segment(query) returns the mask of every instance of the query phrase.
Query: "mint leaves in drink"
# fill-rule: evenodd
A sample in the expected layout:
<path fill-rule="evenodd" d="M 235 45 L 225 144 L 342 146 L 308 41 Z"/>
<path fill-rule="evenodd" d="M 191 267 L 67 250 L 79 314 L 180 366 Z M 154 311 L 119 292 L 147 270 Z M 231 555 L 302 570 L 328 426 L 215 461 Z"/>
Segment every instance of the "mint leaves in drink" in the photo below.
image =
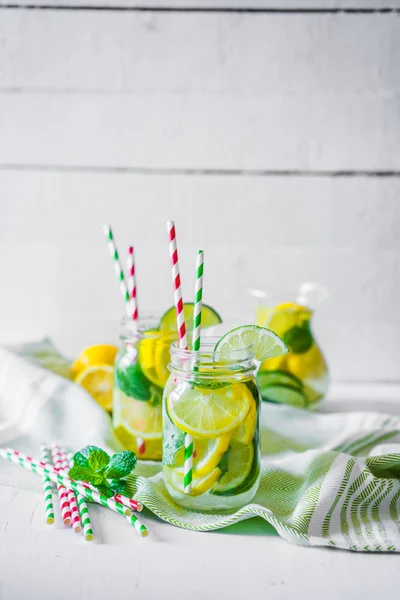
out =
<path fill-rule="evenodd" d="M 112 496 L 119 493 L 123 494 L 126 487 L 126 481 L 124 478 L 134 470 L 137 461 L 136 456 L 132 451 L 123 451 L 115 454 L 111 457 L 103 450 L 95 446 L 87 446 L 73 456 L 74 465 L 69 472 L 69 477 L 77 481 L 85 481 L 95 486 L 99 492 L 108 497 Z"/>

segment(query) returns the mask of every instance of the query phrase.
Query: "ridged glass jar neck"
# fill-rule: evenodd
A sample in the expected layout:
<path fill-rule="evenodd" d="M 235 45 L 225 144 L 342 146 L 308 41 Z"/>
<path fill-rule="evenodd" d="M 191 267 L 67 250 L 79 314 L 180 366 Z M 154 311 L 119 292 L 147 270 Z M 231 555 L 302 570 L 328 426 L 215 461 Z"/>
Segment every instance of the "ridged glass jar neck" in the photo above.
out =
<path fill-rule="evenodd" d="M 126 345 L 130 346 L 144 339 L 162 339 L 167 340 L 170 336 L 171 342 L 176 338 L 176 334 L 174 335 L 159 331 L 159 324 L 160 320 L 158 316 L 144 314 L 143 318 L 141 318 L 136 322 L 130 319 L 126 315 L 121 321 L 121 327 L 120 340 Z"/>
<path fill-rule="evenodd" d="M 174 377 L 184 380 L 210 382 L 214 380 L 218 382 L 243 379 L 251 376 L 255 373 L 256 367 L 251 347 L 232 351 L 227 355 L 218 353 L 215 348 L 219 338 L 209 337 L 201 341 L 200 351 L 193 351 L 190 344 L 188 350 L 180 348 L 178 342 L 174 342 L 170 347 L 171 361 L 169 365 L 169 370 Z"/>

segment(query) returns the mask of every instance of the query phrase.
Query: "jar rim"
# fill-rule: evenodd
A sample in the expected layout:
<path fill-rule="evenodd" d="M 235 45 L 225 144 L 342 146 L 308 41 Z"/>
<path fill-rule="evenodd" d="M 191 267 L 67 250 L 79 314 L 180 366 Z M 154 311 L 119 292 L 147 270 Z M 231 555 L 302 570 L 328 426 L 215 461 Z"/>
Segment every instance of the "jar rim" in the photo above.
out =
<path fill-rule="evenodd" d="M 120 339 L 126 342 L 136 342 L 143 337 L 143 334 L 147 331 L 154 330 L 154 337 L 159 337 L 157 336 L 161 333 L 157 331 L 160 320 L 160 316 L 153 313 L 147 313 L 145 312 L 140 315 L 138 320 L 134 321 L 125 314 L 120 321 L 121 330 Z M 153 337 L 149 335 L 148 337 Z"/>
<path fill-rule="evenodd" d="M 188 348 L 181 348 L 178 341 L 173 342 L 171 345 L 171 354 L 184 359 L 195 359 L 198 361 L 204 358 L 216 357 L 215 349 L 217 342 L 222 338 L 215 336 L 207 336 L 200 341 L 200 348 L 198 351 L 193 350 L 191 341 L 188 344 Z M 230 350 L 229 355 L 227 354 L 221 355 L 224 361 L 229 361 L 236 362 L 239 360 L 243 360 L 254 359 L 253 344 L 246 346 L 246 347 L 234 350 Z"/>

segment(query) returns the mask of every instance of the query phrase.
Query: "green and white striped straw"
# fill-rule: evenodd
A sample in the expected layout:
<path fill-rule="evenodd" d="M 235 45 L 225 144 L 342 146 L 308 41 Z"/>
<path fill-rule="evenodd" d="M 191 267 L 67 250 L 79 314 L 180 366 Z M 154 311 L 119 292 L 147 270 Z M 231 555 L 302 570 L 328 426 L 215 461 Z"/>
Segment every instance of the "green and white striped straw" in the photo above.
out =
<path fill-rule="evenodd" d="M 120 290 L 125 304 L 125 308 L 128 318 L 131 318 L 130 303 L 130 298 L 128 289 L 125 278 L 124 272 L 120 261 L 118 252 L 111 227 L 108 225 L 103 225 L 103 230 L 105 235 L 108 242 L 109 248 L 110 253 L 113 260 L 115 271 L 120 284 Z"/>
<path fill-rule="evenodd" d="M 76 494 L 76 498 L 84 536 L 87 541 L 92 541 L 94 536 L 88 509 L 86 502 L 85 497 L 78 493 Z M 68 451 L 67 455 L 69 466 L 71 469 L 74 463 L 73 460 L 73 454 Z"/>
<path fill-rule="evenodd" d="M 200 351 L 201 331 L 202 303 L 203 289 L 203 277 L 204 255 L 204 251 L 200 250 L 197 252 L 196 267 L 195 298 L 194 301 L 193 326 L 192 343 L 192 351 Z"/>
<path fill-rule="evenodd" d="M 193 326 L 192 343 L 192 350 L 196 352 L 200 350 L 201 334 L 202 299 L 203 291 L 203 275 L 204 253 L 201 249 L 197 252 L 196 265 L 195 298 L 194 301 Z M 192 437 L 190 434 L 185 434 L 184 445 L 184 494 L 191 494 L 193 472 L 193 461 L 194 445 Z M 193 370 L 197 370 L 195 366 Z"/>
<path fill-rule="evenodd" d="M 45 506 L 46 522 L 49 524 L 53 524 L 55 519 L 54 514 L 54 509 L 52 491 L 52 481 L 47 477 L 43 477 L 43 490 L 44 494 Z M 41 460 L 47 463 L 51 462 L 50 461 L 50 456 L 48 448 L 44 445 L 41 445 L 40 451 L 41 453 Z"/>
<path fill-rule="evenodd" d="M 77 494 L 77 500 L 80 517 L 83 529 L 83 533 L 86 541 L 92 541 L 94 536 L 90 518 L 86 501 L 84 497 L 80 494 Z"/>

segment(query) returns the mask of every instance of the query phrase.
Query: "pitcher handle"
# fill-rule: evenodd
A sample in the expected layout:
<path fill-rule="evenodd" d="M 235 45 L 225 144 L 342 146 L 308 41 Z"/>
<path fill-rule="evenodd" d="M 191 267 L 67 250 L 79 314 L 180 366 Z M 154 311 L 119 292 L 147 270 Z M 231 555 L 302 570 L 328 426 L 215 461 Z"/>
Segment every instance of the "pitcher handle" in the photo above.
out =
<path fill-rule="evenodd" d="M 327 287 L 321 284 L 314 282 L 305 282 L 301 284 L 299 292 L 296 301 L 299 304 L 307 307 L 311 309 L 315 309 L 328 299 L 329 293 Z"/>

